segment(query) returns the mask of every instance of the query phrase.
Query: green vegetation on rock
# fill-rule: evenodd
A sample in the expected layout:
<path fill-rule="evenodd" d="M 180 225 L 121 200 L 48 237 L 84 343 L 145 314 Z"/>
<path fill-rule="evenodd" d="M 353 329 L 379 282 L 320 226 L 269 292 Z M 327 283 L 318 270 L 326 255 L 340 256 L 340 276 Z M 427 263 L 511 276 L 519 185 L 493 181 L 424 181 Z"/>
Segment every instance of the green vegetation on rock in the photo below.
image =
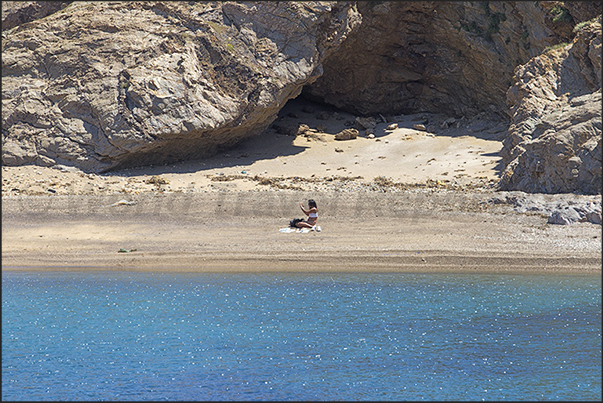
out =
<path fill-rule="evenodd" d="M 558 44 L 546 47 L 543 51 L 543 53 L 548 53 L 546 52 L 552 51 L 557 49 L 562 48 L 568 45 L 568 43 L 567 42 L 563 42 Z"/>
<path fill-rule="evenodd" d="M 573 22 L 573 19 L 568 10 L 560 5 L 559 3 L 552 8 L 550 12 L 554 15 L 553 19 L 553 23 L 572 22 Z"/>

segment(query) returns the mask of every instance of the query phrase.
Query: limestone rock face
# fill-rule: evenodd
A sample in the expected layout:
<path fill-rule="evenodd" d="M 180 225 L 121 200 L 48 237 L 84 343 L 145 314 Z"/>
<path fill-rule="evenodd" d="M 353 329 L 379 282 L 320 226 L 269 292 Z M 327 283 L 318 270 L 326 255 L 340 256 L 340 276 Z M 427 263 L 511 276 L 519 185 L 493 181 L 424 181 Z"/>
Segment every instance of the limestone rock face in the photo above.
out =
<path fill-rule="evenodd" d="M 324 74 L 303 92 L 309 97 L 361 115 L 412 113 L 422 112 L 447 113 L 460 117 L 485 112 L 507 119 L 505 94 L 511 83 L 515 67 L 540 54 L 544 48 L 559 43 L 567 33 L 567 23 L 571 34 L 573 24 L 592 18 L 600 13 L 600 5 L 596 2 L 584 2 L 579 6 L 564 8 L 563 19 L 554 13 L 560 12 L 547 2 L 358 2 L 358 9 L 362 16 L 362 24 L 324 64 Z"/>
<path fill-rule="evenodd" d="M 506 166 L 500 182 L 501 190 L 521 190 L 527 192 L 556 193 L 575 192 L 589 194 L 601 194 L 602 177 L 601 66 L 601 16 L 579 31 L 573 42 L 565 47 L 542 54 L 516 70 L 514 84 L 506 93 L 512 119 L 508 135 L 503 144 L 503 162 Z"/>
<path fill-rule="evenodd" d="M 39 19 L 43 18 L 66 7 L 71 2 L 67 1 L 46 1 L 42 2 L 38 1 L 2 1 L 2 30 L 7 30 L 19 25 Z"/>
<path fill-rule="evenodd" d="M 275 118 L 286 101 L 297 96 L 303 87 L 322 74 L 322 62 L 361 21 L 351 2 L 74 2 L 55 12 L 22 25 L 3 31 L 2 50 L 2 113 L 3 165 L 19 165 L 29 163 L 74 165 L 84 170 L 100 172 L 124 166 L 158 164 L 211 155 L 246 138 L 261 133 Z"/>

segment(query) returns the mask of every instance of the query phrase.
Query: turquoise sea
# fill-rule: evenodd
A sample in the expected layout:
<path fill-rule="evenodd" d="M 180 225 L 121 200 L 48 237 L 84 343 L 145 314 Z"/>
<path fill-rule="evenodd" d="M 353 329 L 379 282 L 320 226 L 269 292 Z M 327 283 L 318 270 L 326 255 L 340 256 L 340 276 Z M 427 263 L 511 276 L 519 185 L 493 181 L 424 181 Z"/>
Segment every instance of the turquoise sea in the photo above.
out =
<path fill-rule="evenodd" d="M 414 273 L 384 274 L 306 274 L 264 273 L 256 274 L 97 272 L 2 272 L 2 400 L 601 400 L 601 389 L 601 279 L 599 275 L 418 274 Z"/>

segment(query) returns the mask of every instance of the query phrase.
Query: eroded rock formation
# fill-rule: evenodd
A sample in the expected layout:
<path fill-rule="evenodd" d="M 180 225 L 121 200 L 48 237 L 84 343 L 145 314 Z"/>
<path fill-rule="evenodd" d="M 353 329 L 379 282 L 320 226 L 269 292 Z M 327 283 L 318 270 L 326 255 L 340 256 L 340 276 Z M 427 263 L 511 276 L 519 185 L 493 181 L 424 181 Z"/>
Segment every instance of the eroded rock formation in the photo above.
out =
<path fill-rule="evenodd" d="M 475 115 L 483 111 L 502 117 L 506 116 L 505 94 L 511 83 L 515 67 L 540 54 L 545 48 L 566 40 L 568 25 L 570 34 L 575 23 L 600 15 L 600 5 L 584 1 L 581 7 L 555 8 L 554 2 L 358 2 L 358 9 L 363 19 L 362 24 L 324 64 L 324 74 L 303 92 L 310 97 L 362 115 L 428 112 L 453 114 L 457 117 Z M 571 12 L 576 14 L 572 20 Z"/>
<path fill-rule="evenodd" d="M 243 139 L 261 133 L 275 118 L 282 106 L 322 73 L 321 63 L 361 20 L 350 2 L 73 2 L 60 11 L 3 32 L 2 51 L 2 113 L 3 163 L 10 165 L 33 163 L 45 165 L 61 164 L 74 165 L 88 171 L 102 171 L 126 165 L 156 164 L 210 155 Z"/>
<path fill-rule="evenodd" d="M 572 43 L 564 47 L 544 53 L 517 69 L 514 79 L 515 83 L 508 91 L 507 96 L 512 118 L 508 136 L 503 143 L 503 161 L 506 166 L 500 182 L 501 189 L 549 193 L 581 192 L 591 194 L 601 193 L 602 168 L 601 75 L 601 16 L 597 20 L 582 28 Z"/>
<path fill-rule="evenodd" d="M 487 113 L 512 122 L 503 152 L 504 163 L 508 165 L 501 182 L 502 188 L 539 192 L 600 192 L 601 160 L 600 70 L 601 66 L 600 25 L 587 25 L 574 40 L 575 25 L 601 14 L 599 2 L 76 2 L 49 2 L 3 2 L 2 115 L 3 164 L 72 165 L 87 171 L 100 172 L 130 165 L 159 164 L 212 155 L 262 131 L 272 123 L 285 103 L 303 90 L 306 96 L 361 115 L 431 112 L 466 117 Z M 564 41 L 574 41 L 564 49 L 543 52 L 546 48 Z"/>
<path fill-rule="evenodd" d="M 8 30 L 17 26 L 23 24 L 39 19 L 43 18 L 62 9 L 70 3 L 69 1 L 2 1 L 2 30 Z"/>

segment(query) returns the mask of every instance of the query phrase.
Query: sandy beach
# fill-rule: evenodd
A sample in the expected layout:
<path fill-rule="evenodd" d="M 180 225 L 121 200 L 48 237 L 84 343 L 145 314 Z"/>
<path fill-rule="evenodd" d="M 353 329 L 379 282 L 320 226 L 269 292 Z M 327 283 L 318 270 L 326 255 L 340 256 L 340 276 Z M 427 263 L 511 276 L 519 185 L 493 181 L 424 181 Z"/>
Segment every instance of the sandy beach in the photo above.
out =
<path fill-rule="evenodd" d="M 568 226 L 547 225 L 545 217 L 511 212 L 508 206 L 480 209 L 479 203 L 489 196 L 481 193 L 447 193 L 353 194 L 285 192 L 276 192 L 227 194 L 219 193 L 184 195 L 144 195 L 137 197 L 134 205 L 111 205 L 118 197 L 105 196 L 33 197 L 5 199 L 3 203 L 2 260 L 3 270 L 137 270 L 182 271 L 485 271 L 504 272 L 544 271 L 595 272 L 601 270 L 600 226 L 584 223 Z M 313 196 L 321 207 L 321 232 L 297 233 L 280 233 L 279 228 L 286 227 L 289 219 L 298 215 L 297 202 Z"/>
<path fill-rule="evenodd" d="M 494 186 L 500 174 L 500 153 L 505 127 L 483 120 L 463 121 L 449 127 L 441 126 L 446 117 L 430 115 L 399 116 L 378 122 L 373 139 L 361 133 L 357 140 L 335 141 L 335 134 L 353 123 L 354 116 L 330 111 L 319 120 L 307 105 L 291 103 L 275 123 L 285 125 L 307 124 L 313 131 L 308 135 L 283 135 L 272 129 L 222 154 L 203 161 L 190 161 L 166 166 L 129 169 L 101 175 L 84 173 L 68 167 L 2 167 L 2 270 L 136 270 L 159 271 L 362 271 L 549 272 L 592 273 L 601 271 L 601 225 L 583 222 L 567 225 L 547 225 L 547 217 L 540 213 L 519 213 L 508 205 L 488 202 L 497 194 Z M 291 219 L 303 217 L 298 204 L 310 198 L 317 200 L 321 232 L 281 233 Z M 414 124 L 427 121 L 427 130 L 416 130 Z M 601 196 L 571 196 L 577 199 Z M 387 130 L 393 121 L 398 127 Z"/>

